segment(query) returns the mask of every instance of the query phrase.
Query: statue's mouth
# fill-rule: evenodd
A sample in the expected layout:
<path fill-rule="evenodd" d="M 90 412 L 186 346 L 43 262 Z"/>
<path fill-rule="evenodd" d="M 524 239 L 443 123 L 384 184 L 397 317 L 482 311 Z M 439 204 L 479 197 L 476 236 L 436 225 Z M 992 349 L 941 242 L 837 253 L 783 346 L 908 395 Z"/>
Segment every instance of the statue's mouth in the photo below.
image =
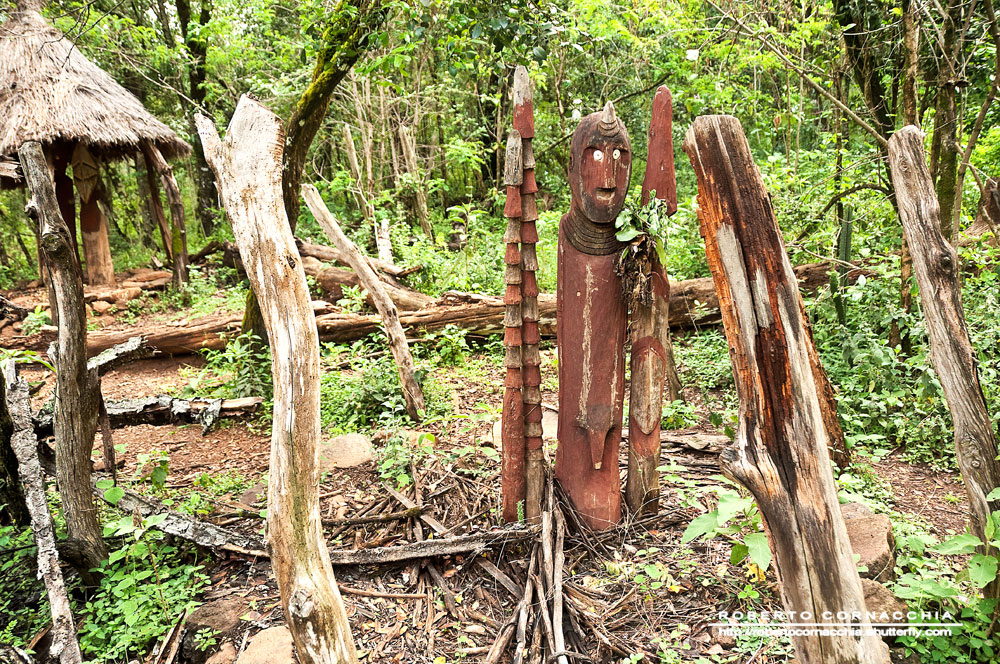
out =
<path fill-rule="evenodd" d="M 598 188 L 595 197 L 600 203 L 605 204 L 611 203 L 615 196 L 616 192 L 616 188 Z"/>

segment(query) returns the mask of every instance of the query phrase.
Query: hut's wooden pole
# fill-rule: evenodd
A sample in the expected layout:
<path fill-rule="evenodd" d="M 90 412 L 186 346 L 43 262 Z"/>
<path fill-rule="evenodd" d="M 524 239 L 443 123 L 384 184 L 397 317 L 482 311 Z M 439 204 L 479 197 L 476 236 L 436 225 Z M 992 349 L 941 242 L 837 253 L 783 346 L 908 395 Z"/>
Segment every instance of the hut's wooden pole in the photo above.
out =
<path fill-rule="evenodd" d="M 160 175 L 171 211 L 172 224 L 170 232 L 171 255 L 173 263 L 174 286 L 179 287 L 188 282 L 188 266 L 189 262 L 187 246 L 185 216 L 182 197 L 171 167 L 154 144 L 145 139 L 142 144 L 143 151 L 146 157 L 147 169 L 153 169 Z"/>
<path fill-rule="evenodd" d="M 629 447 L 626 501 L 633 513 L 654 514 L 658 511 L 659 488 L 660 426 L 664 385 L 670 383 L 669 374 L 674 370 L 667 351 L 670 346 L 669 311 L 670 288 L 665 270 L 654 253 L 650 264 L 651 304 L 636 302 L 631 315 L 631 373 L 629 419 Z M 661 85 L 654 97 L 649 133 L 647 166 L 642 187 L 641 201 L 645 206 L 651 194 L 667 203 L 666 214 L 671 215 L 677 211 L 675 174 L 672 135 L 672 101 L 669 89 Z"/>
<path fill-rule="evenodd" d="M 99 196 L 96 190 L 92 194 L 90 199 L 82 202 L 80 212 L 80 224 L 88 284 L 93 285 L 114 285 L 114 268 L 110 249 L 108 221 L 98 203 Z"/>
<path fill-rule="evenodd" d="M 831 436 L 824 413 L 824 393 L 816 378 L 821 372 L 799 290 L 767 192 L 739 122 L 731 116 L 701 116 L 690 127 L 684 145 L 697 174 L 699 213 L 709 266 L 718 292 L 740 406 L 739 423 L 734 445 L 721 454 L 722 472 L 751 490 L 760 509 L 774 559 L 784 607 L 807 622 L 836 622 L 840 612 L 862 617 L 848 621 L 861 630 L 870 629 L 862 587 L 839 504 L 828 451 Z M 888 650 L 878 635 L 854 636 L 847 629 L 845 635 L 793 636 L 797 657 L 803 664 L 843 663 L 888 664 Z"/>
<path fill-rule="evenodd" d="M 28 212 L 39 219 L 40 244 L 47 260 L 59 321 L 57 342 L 49 349 L 57 351 L 54 358 L 56 365 L 55 440 L 57 479 L 68 531 L 68 549 L 86 581 L 92 580 L 89 570 L 98 566 L 107 555 L 91 491 L 91 455 L 97 427 L 99 388 L 97 372 L 88 370 L 86 349 L 87 335 L 82 275 L 72 250 L 69 231 L 59 212 L 51 175 L 38 142 L 25 142 L 18 151 L 31 196 Z"/>
<path fill-rule="evenodd" d="M 267 522 L 268 540 L 286 619 L 302 664 L 356 663 L 358 659 L 346 612 L 339 593 L 321 528 L 318 491 L 317 444 L 320 437 L 319 344 L 306 279 L 285 210 L 282 195 L 282 156 L 285 138 L 280 119 L 259 103 L 243 95 L 222 143 L 211 120 L 198 114 L 196 121 L 207 161 L 215 176 L 242 258 L 260 307 L 271 345 L 274 392 L 274 409 Z"/>
<path fill-rule="evenodd" d="M 997 460 L 998 441 L 984 397 L 978 375 L 976 355 L 969 337 L 962 304 L 957 254 L 941 232 L 940 209 L 925 157 L 923 135 L 916 126 L 910 125 L 896 132 L 889 141 L 890 169 L 907 244 L 912 248 L 912 260 L 930 340 L 931 358 L 945 394 L 952 417 L 957 458 L 970 502 L 972 531 L 985 542 L 996 537 L 983 535 L 990 515 L 1000 508 L 1000 500 L 987 501 L 986 496 L 1000 485 L 1000 464 Z M 1000 597 L 1000 583 L 994 582 L 986 589 L 989 597 Z"/>
<path fill-rule="evenodd" d="M 144 155 L 146 179 L 149 190 L 149 199 L 150 212 L 160 232 L 161 241 L 164 248 L 165 255 L 169 261 L 173 261 L 173 251 L 172 234 L 163 207 L 160 192 L 160 185 L 154 168 L 148 157 Z"/>

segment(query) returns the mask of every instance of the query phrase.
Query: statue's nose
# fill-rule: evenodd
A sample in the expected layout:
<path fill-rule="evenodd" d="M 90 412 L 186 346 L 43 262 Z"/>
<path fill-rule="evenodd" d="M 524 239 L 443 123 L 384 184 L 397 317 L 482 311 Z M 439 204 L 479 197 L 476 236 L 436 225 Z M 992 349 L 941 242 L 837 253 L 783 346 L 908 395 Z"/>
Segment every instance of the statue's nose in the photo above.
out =
<path fill-rule="evenodd" d="M 603 161 L 600 171 L 600 188 L 616 188 L 616 171 L 617 165 L 615 160 L 608 154 Z"/>

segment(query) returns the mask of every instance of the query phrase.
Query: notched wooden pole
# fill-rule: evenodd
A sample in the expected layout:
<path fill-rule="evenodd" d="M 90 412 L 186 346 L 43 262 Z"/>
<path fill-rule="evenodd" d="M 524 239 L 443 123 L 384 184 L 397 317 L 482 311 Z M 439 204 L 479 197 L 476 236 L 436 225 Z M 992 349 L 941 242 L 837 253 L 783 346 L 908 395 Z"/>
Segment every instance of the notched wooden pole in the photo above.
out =
<path fill-rule="evenodd" d="M 986 496 L 1000 485 L 1000 464 L 997 460 L 998 441 L 979 381 L 976 357 L 968 333 L 962 304 L 957 253 L 941 233 L 940 209 L 925 158 L 923 135 L 917 127 L 910 125 L 896 132 L 889 142 L 889 157 L 900 217 L 911 255 L 930 342 L 932 363 L 941 383 L 952 417 L 957 457 L 970 503 L 972 532 L 985 541 L 984 530 L 989 516 L 1000 507 L 1000 500 L 987 501 Z M 986 588 L 987 597 L 1000 597 L 1000 583 L 995 581 Z"/>
<path fill-rule="evenodd" d="M 683 144 L 697 174 L 699 213 L 709 266 L 717 289 L 740 403 L 739 422 L 735 443 L 721 455 L 724 474 L 750 489 L 760 509 L 774 558 L 784 607 L 802 617 L 807 611 L 815 622 L 834 622 L 824 617 L 844 612 L 866 616 L 864 596 L 837 497 L 828 448 L 832 436 L 824 410 L 825 391 L 817 382 L 822 375 L 798 288 L 764 184 L 738 120 L 729 116 L 701 116 L 694 121 Z M 883 664 L 889 661 L 887 649 L 878 635 L 860 636 L 794 636 L 798 660 L 806 664 L 849 663 Z M 850 621 L 863 630 L 871 625 L 866 618 Z"/>
<path fill-rule="evenodd" d="M 224 139 L 221 143 L 211 120 L 199 115 L 195 118 L 207 162 L 214 172 L 234 236 L 260 307 L 271 345 L 274 400 L 267 527 L 273 565 L 288 624 L 302 664 L 358 662 L 357 653 L 322 534 L 318 492 L 317 443 L 320 437 L 319 398 L 320 361 L 317 328 L 312 313 L 307 283 L 282 201 L 282 159 L 284 136 L 280 119 L 252 98 L 242 96 Z"/>

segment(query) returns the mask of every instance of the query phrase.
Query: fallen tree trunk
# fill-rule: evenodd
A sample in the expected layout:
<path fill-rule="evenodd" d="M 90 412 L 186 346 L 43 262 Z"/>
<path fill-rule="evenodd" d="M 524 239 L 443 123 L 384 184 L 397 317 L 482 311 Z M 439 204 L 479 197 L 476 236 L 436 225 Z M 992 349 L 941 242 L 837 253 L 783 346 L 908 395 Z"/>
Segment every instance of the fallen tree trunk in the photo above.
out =
<path fill-rule="evenodd" d="M 888 650 L 866 616 L 864 595 L 839 504 L 828 451 L 837 438 L 834 402 L 814 346 L 804 308 L 769 197 L 739 122 L 731 116 L 700 116 L 692 125 L 683 144 L 697 175 L 699 214 L 709 264 L 722 306 L 722 314 L 740 406 L 735 444 L 721 454 L 723 474 L 745 486 L 756 498 L 774 560 L 785 611 L 824 622 L 842 622 L 834 617 L 846 614 L 851 617 L 847 622 L 863 634 L 855 637 L 849 629 L 830 630 L 830 634 L 792 636 L 798 659 L 806 663 L 889 664 Z"/>
<path fill-rule="evenodd" d="M 359 661 L 344 604 L 339 593 L 322 532 L 318 488 L 317 442 L 320 438 L 320 360 L 319 343 L 306 280 L 282 200 L 282 156 L 285 138 L 280 119 L 262 105 L 244 94 L 229 125 L 224 142 L 220 140 L 212 121 L 201 115 L 195 117 L 207 161 L 214 174 L 260 310 L 270 344 L 274 399 L 268 498 L 267 538 L 286 621 L 303 664 Z"/>
<path fill-rule="evenodd" d="M 349 265 L 343 252 L 334 247 L 312 243 L 296 238 L 296 246 L 303 257 L 312 257 L 325 262 L 335 262 L 344 265 Z M 367 257 L 368 261 L 376 271 L 393 278 L 401 278 L 423 269 L 422 264 L 405 268 L 377 259 Z"/>
<path fill-rule="evenodd" d="M 334 267 L 323 264 L 320 260 L 306 256 L 303 260 L 303 267 L 307 276 L 312 276 L 323 291 L 331 296 L 330 299 L 335 302 L 343 296 L 343 286 L 350 286 L 361 287 L 366 291 L 366 301 L 371 306 L 376 306 L 375 299 L 364 285 L 357 271 Z M 406 311 L 421 309 L 434 301 L 432 297 L 409 288 L 400 285 L 394 280 L 390 281 L 376 278 L 376 282 L 381 285 L 392 302 L 396 305 L 399 310 Z M 373 271 L 373 275 L 378 274 Z"/>
<path fill-rule="evenodd" d="M 151 347 L 164 354 L 189 354 L 204 349 L 219 349 L 225 347 L 227 337 L 239 333 L 241 316 L 237 314 L 217 314 L 174 325 L 119 331 L 97 331 L 88 334 L 88 354 L 95 354 L 139 334 L 145 336 Z M 504 304 L 502 298 L 485 295 L 449 291 L 420 310 L 399 314 L 402 326 L 414 332 L 431 332 L 452 324 L 474 335 L 503 333 Z M 670 282 L 670 324 L 672 330 L 685 330 L 717 325 L 721 320 L 717 296 L 710 277 Z M 348 342 L 357 340 L 382 329 L 378 315 L 344 313 L 318 315 L 317 322 L 321 341 Z M 802 292 L 811 293 L 829 285 L 830 263 L 811 263 L 792 268 Z M 554 336 L 556 303 L 553 294 L 540 294 L 538 298 L 540 334 L 549 337 Z M 50 331 L 30 336 L 5 339 L 5 346 L 14 349 L 44 350 L 54 337 Z M 871 272 L 861 266 L 848 272 L 847 281 L 854 281 L 861 275 L 872 276 Z"/>
<path fill-rule="evenodd" d="M 13 321 L 22 321 L 30 312 L 26 309 L 15 304 L 3 296 L 0 296 L 0 319 L 5 319 Z"/>
<path fill-rule="evenodd" d="M 987 496 L 1000 485 L 1000 464 L 997 460 L 998 440 L 978 375 L 976 354 L 969 337 L 962 304 L 957 253 L 941 232 L 941 213 L 925 157 L 922 132 L 911 124 L 896 132 L 889 142 L 889 156 L 899 212 L 907 242 L 912 249 L 913 263 L 929 339 L 932 363 L 941 383 L 952 418 L 957 459 L 969 499 L 972 532 L 984 542 L 994 540 L 990 521 L 1000 506 L 1000 500 L 987 501 Z M 986 587 L 986 597 L 1000 597 L 1000 581 L 995 580 Z M 996 549 L 987 545 L 981 553 L 997 556 Z M 1000 609 L 994 615 L 1000 617 Z"/>
<path fill-rule="evenodd" d="M 45 484 L 37 452 L 37 441 L 31 429 L 30 406 L 27 383 L 17 379 L 16 366 L 13 360 L 8 360 L 0 368 L 0 382 L 6 383 L 7 390 L 0 389 L 0 397 L 6 392 L 6 407 L 10 414 L 14 430 L 10 442 L 18 461 L 18 471 L 25 496 L 35 542 L 37 546 L 37 570 L 46 587 L 52 619 L 52 637 L 49 652 L 50 659 L 65 664 L 78 664 L 82 659 L 70 604 L 60 566 L 52 518 L 48 508 Z"/>
<path fill-rule="evenodd" d="M 250 536 L 209 523 L 183 513 L 171 510 L 157 500 L 137 493 L 119 486 L 124 492 L 117 502 L 111 502 L 104 499 L 105 490 L 97 488 L 97 484 L 101 477 L 95 473 L 92 489 L 94 495 L 127 514 L 138 514 L 143 518 L 154 516 L 160 516 L 152 527 L 167 534 L 176 536 L 217 553 L 235 553 L 252 556 L 267 557 L 264 542 L 256 537 Z"/>
<path fill-rule="evenodd" d="M 118 429 L 130 426 L 147 425 L 159 426 L 168 425 L 179 425 L 196 423 L 201 425 L 204 436 L 219 419 L 250 415 L 254 413 L 262 402 L 262 397 L 250 397 L 230 400 L 216 399 L 186 399 L 176 398 L 165 395 L 159 395 L 132 400 L 116 401 L 109 401 L 105 404 L 111 428 Z M 52 413 L 41 412 L 33 417 L 35 434 L 41 439 L 52 435 Z"/>

